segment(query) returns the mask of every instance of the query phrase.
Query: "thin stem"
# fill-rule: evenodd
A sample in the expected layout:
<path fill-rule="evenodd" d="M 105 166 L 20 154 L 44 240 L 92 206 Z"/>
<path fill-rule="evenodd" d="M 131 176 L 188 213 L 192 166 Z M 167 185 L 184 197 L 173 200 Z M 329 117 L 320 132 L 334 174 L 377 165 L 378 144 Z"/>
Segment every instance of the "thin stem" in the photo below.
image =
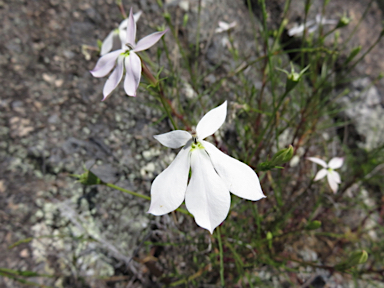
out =
<path fill-rule="evenodd" d="M 224 267 L 223 250 L 221 236 L 220 229 L 221 229 L 219 225 L 217 228 L 217 237 L 219 246 L 220 260 L 220 278 L 221 286 L 223 287 L 225 286 L 224 273 Z"/>
<path fill-rule="evenodd" d="M 137 193 L 123 188 L 115 185 L 111 183 L 103 183 L 103 185 L 110 187 L 125 193 L 141 198 L 148 200 L 150 200 L 152 199 L 148 196 Z"/>

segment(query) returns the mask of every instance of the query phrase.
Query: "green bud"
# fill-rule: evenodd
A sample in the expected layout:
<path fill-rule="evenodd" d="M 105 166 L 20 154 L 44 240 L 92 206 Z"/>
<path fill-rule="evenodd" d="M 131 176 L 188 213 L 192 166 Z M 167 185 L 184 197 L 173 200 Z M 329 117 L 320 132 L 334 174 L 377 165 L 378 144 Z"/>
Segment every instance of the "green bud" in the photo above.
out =
<path fill-rule="evenodd" d="M 266 235 L 266 238 L 268 242 L 268 245 L 269 249 L 272 249 L 272 243 L 273 235 L 269 230 Z"/>
<path fill-rule="evenodd" d="M 346 26 L 350 23 L 351 19 L 346 16 L 342 16 L 339 21 L 336 27 L 336 29 L 345 27 Z"/>
<path fill-rule="evenodd" d="M 183 25 L 181 25 L 185 28 L 188 22 L 188 17 L 189 19 L 188 13 L 186 13 L 183 18 Z"/>
<path fill-rule="evenodd" d="M 277 68 L 277 70 L 278 70 L 287 74 L 286 86 L 285 93 L 286 94 L 292 90 L 299 82 L 300 81 L 303 74 L 308 70 L 309 66 L 309 65 L 303 69 L 300 73 L 295 72 L 292 62 L 291 63 L 291 72 L 289 73 L 288 71 Z"/>
<path fill-rule="evenodd" d="M 335 268 L 337 270 L 345 270 L 351 268 L 356 265 L 365 263 L 368 259 L 368 253 L 364 250 L 359 250 L 351 253 L 346 261 L 344 261 L 336 265 Z"/>
<path fill-rule="evenodd" d="M 169 13 L 167 12 L 166 11 L 163 15 L 163 16 L 166 21 L 170 21 L 171 19 L 171 17 Z"/>
<path fill-rule="evenodd" d="M 293 148 L 291 144 L 288 148 L 285 148 L 279 151 L 272 157 L 271 161 L 270 161 L 273 166 L 279 166 L 290 161 L 293 156 Z"/>
<path fill-rule="evenodd" d="M 310 222 L 309 222 L 305 228 L 307 230 L 314 230 L 320 228 L 322 224 L 321 221 L 315 220 Z"/>
<path fill-rule="evenodd" d="M 83 174 L 79 175 L 70 175 L 76 178 L 78 182 L 84 185 L 96 185 L 103 184 L 103 181 L 97 176 L 92 172 L 90 170 L 84 169 L 85 171 Z"/>
<path fill-rule="evenodd" d="M 351 52 L 345 62 L 345 64 L 346 64 L 353 60 L 354 57 L 360 52 L 362 48 L 361 46 L 356 46 L 358 47 L 353 48 Z"/>

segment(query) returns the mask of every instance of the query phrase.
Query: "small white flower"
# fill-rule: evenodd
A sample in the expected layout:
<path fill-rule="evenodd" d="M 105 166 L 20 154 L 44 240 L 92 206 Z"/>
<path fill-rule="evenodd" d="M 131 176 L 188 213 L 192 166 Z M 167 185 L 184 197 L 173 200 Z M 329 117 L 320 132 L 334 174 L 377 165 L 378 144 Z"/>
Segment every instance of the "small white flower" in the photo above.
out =
<path fill-rule="evenodd" d="M 127 28 L 129 19 L 129 17 L 121 22 L 118 28 L 110 32 L 109 34 L 104 40 L 102 44 L 101 49 L 100 55 L 102 56 L 108 53 L 114 48 L 119 49 L 123 47 L 126 39 Z M 134 22 L 137 23 L 143 11 L 139 11 L 133 15 Z"/>
<path fill-rule="evenodd" d="M 175 149 L 184 146 L 170 165 L 160 174 L 156 178 L 152 184 L 151 191 L 151 204 L 148 212 L 154 215 L 164 215 L 178 208 L 184 200 L 188 210 L 195 218 L 196 223 L 203 228 L 208 230 L 212 233 L 214 229 L 224 221 L 229 211 L 231 199 L 229 192 L 246 199 L 255 201 L 265 197 L 263 193 L 256 173 L 247 165 L 225 154 L 210 143 L 203 140 L 217 131 L 224 122 L 227 114 L 227 101 L 222 105 L 210 111 L 201 119 L 196 128 L 196 135 L 192 135 L 186 131 L 178 130 L 163 134 L 154 136 L 164 146 Z M 189 183 L 188 182 L 190 168 L 192 173 Z"/>
<path fill-rule="evenodd" d="M 338 189 L 338 184 L 342 183 L 341 182 L 339 173 L 333 170 L 340 168 L 343 164 L 344 158 L 336 157 L 332 158 L 329 162 L 328 164 L 324 161 L 318 158 L 314 157 L 308 157 L 308 160 L 320 165 L 324 168 L 320 170 L 319 170 L 314 179 L 314 181 L 318 181 L 326 176 L 329 184 L 333 192 L 336 193 Z"/>
<path fill-rule="evenodd" d="M 237 22 L 235 21 L 231 22 L 233 23 L 228 23 L 223 21 L 219 21 L 218 23 L 219 27 L 215 29 L 215 33 L 219 33 L 227 31 L 233 28 L 237 25 Z"/>
<path fill-rule="evenodd" d="M 328 20 L 322 17 L 322 15 L 318 14 L 317 13 L 315 20 L 310 20 L 305 23 L 307 24 L 296 25 L 292 28 L 288 30 L 288 34 L 289 36 L 300 35 L 304 32 L 304 28 L 306 28 L 308 32 L 308 33 L 312 33 L 316 31 L 319 27 L 321 25 L 335 25 L 339 22 L 336 20 Z"/>
<path fill-rule="evenodd" d="M 158 42 L 160 39 L 168 30 L 153 33 L 143 38 L 136 43 L 136 24 L 134 20 L 132 9 L 131 8 L 127 23 L 127 28 L 125 33 L 125 44 L 119 49 L 104 55 L 98 60 L 94 69 L 90 71 L 93 76 L 99 78 L 104 77 L 113 70 L 105 84 L 103 90 L 103 101 L 108 97 L 121 81 L 125 71 L 124 89 L 127 95 L 132 96 L 136 96 L 136 91 L 139 85 L 141 77 L 142 67 L 141 58 L 135 53 L 146 50 Z"/>

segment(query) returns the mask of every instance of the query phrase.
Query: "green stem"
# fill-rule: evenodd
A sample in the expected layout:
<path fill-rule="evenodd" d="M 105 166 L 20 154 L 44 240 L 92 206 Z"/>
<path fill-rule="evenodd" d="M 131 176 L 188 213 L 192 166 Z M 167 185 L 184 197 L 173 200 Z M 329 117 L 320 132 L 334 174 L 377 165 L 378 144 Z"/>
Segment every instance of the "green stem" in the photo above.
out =
<path fill-rule="evenodd" d="M 111 183 L 103 183 L 103 185 L 110 187 L 125 193 L 141 198 L 148 200 L 150 200 L 152 199 L 148 196 L 137 193 L 123 188 L 115 185 Z"/>
<path fill-rule="evenodd" d="M 148 200 L 151 200 L 151 197 L 134 192 L 123 188 L 118 186 L 111 183 L 104 183 L 103 181 L 102 185 L 104 185 L 120 191 L 134 196 Z M 182 208 L 178 208 L 175 210 L 186 215 L 191 215 L 188 211 Z"/>
<path fill-rule="evenodd" d="M 225 287 L 224 274 L 224 268 L 223 251 L 222 242 L 221 238 L 220 227 L 219 225 L 217 228 L 217 237 L 219 246 L 220 260 L 220 276 L 221 286 L 224 287 Z"/>

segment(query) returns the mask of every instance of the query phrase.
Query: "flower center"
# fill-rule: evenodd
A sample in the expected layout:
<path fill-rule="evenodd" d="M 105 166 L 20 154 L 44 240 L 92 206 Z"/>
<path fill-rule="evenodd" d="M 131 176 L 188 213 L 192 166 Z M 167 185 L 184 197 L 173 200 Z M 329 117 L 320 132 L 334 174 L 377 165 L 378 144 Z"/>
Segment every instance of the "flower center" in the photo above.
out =
<path fill-rule="evenodd" d="M 199 142 L 198 142 L 196 137 L 193 137 L 193 141 L 191 145 L 191 151 L 195 150 L 196 149 L 205 149 L 203 145 Z"/>

